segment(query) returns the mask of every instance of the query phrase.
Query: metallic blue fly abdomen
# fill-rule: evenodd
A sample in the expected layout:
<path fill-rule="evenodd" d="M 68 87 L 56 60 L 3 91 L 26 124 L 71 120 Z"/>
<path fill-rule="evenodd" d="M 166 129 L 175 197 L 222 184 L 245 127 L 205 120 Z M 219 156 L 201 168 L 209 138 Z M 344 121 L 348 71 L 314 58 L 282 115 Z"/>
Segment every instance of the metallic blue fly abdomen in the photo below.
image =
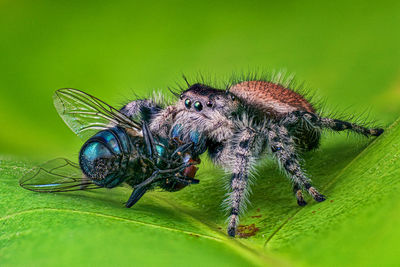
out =
<path fill-rule="evenodd" d="M 79 157 L 79 163 L 84 174 L 96 184 L 103 187 L 111 188 L 116 186 L 123 182 L 127 178 L 128 172 L 128 167 L 130 155 L 132 151 L 132 142 L 125 130 L 119 127 L 115 127 L 101 131 L 88 140 L 81 149 Z"/>

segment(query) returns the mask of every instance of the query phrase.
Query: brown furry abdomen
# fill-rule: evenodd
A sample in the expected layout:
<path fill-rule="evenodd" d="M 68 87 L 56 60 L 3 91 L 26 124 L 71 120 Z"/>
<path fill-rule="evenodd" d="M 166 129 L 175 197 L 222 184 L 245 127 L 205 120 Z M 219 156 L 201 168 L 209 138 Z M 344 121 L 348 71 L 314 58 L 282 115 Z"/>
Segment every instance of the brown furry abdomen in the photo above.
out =
<path fill-rule="evenodd" d="M 313 113 L 315 112 L 314 107 L 301 95 L 290 89 L 286 88 L 281 85 L 265 81 L 246 81 L 233 85 L 228 91 L 236 96 L 246 105 L 259 110 L 265 114 L 275 118 L 281 118 L 286 114 L 295 111 L 305 111 Z"/>

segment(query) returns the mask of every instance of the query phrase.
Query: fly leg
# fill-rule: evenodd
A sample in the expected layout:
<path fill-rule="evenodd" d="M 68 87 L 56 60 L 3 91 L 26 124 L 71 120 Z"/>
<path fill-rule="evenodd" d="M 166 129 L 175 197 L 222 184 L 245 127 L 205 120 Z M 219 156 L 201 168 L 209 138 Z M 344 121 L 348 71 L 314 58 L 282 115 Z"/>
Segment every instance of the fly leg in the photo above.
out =
<path fill-rule="evenodd" d="M 126 207 L 129 208 L 133 206 L 145 193 L 147 191 L 146 187 L 142 187 L 135 189 L 132 193 L 126 204 Z"/>
<path fill-rule="evenodd" d="M 143 136 L 147 152 L 150 159 L 154 160 L 157 156 L 158 154 L 155 145 L 154 139 L 152 134 L 146 122 L 144 121 L 142 121 L 142 128 Z"/>
<path fill-rule="evenodd" d="M 135 186 L 135 190 L 132 193 L 127 203 L 126 202 L 126 207 L 130 208 L 132 206 L 142 197 L 147 190 L 147 186 L 151 185 L 154 182 L 160 179 L 164 179 L 161 175 L 178 173 L 182 171 L 189 166 L 191 165 L 189 163 L 188 165 L 184 165 L 173 169 L 163 170 L 158 169 L 152 173 L 152 175 L 141 183 Z"/>

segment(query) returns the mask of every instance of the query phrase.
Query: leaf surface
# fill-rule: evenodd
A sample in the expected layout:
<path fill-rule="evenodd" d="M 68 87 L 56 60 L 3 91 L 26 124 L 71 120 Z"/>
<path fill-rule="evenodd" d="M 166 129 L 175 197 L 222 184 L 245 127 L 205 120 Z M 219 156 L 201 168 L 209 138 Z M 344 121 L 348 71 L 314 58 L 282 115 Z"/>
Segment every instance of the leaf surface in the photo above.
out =
<path fill-rule="evenodd" d="M 400 36 L 395 30 L 399 28 L 400 1 L 337 1 L 317 4 L 313 1 L 208 1 L 185 3 L 181 1 L 96 1 L 19 1 L 0 1 L 0 122 L 0 265 L 12 266 L 19 265 L 129 265 L 238 266 L 259 265 L 354 266 L 399 265 L 400 216 L 399 171 L 399 122 L 392 123 L 400 116 Z M 35 193 L 19 188 L 18 179 L 32 167 L 56 157 L 65 157 L 75 161 L 82 143 L 58 116 L 51 99 L 56 89 L 67 87 L 81 89 L 118 108 L 130 100 L 147 97 L 153 89 L 161 88 L 168 95 L 168 86 L 174 87 L 182 72 L 193 82 L 199 81 L 199 72 L 221 81 L 233 71 L 245 72 L 249 69 L 295 71 L 300 82 L 305 80 L 318 97 L 326 99 L 326 107 L 350 115 L 370 108 L 371 118 L 387 130 L 377 139 L 324 133 L 320 150 L 304 155 L 305 167 L 317 188 L 328 197 L 324 203 L 316 203 L 308 198 L 308 205 L 303 208 L 297 206 L 289 183 L 272 160 L 259 167 L 248 209 L 241 222 L 253 236 L 231 239 L 225 235 L 226 216 L 221 204 L 225 194 L 224 185 L 228 178 L 204 158 L 198 174 L 201 183 L 176 193 L 160 192 L 147 193 L 131 210 L 123 207 L 131 192 L 129 188 L 50 194 Z"/>
<path fill-rule="evenodd" d="M 373 250 L 373 255 L 387 255 L 388 264 L 392 262 L 390 256 L 400 231 L 395 226 L 400 216 L 395 212 L 400 204 L 399 192 L 400 180 L 400 124 L 397 120 L 383 135 L 363 149 L 352 159 L 341 158 L 336 164 L 334 158 L 341 155 L 326 148 L 311 157 L 316 157 L 309 168 L 313 172 L 321 174 L 322 170 L 314 170 L 313 165 L 328 161 L 323 175 L 314 181 L 328 197 L 327 201 L 318 204 L 311 201 L 305 208 L 297 207 L 290 193 L 290 187 L 273 165 L 261 168 L 268 177 L 260 177 L 251 200 L 252 206 L 241 222 L 245 225 L 253 224 L 260 229 L 253 237 L 231 239 L 225 236 L 224 216 L 219 207 L 219 200 L 224 192 L 220 190 L 213 191 L 218 174 L 213 176 L 213 168 L 207 165 L 202 169 L 202 184 L 177 193 L 151 192 L 130 210 L 122 207 L 130 191 L 126 188 L 71 193 L 43 194 L 28 191 L 18 187 L 18 178 L 30 167 L 19 161 L 2 159 L 0 172 L 1 200 L 0 213 L 0 253 L 4 262 L 11 264 L 23 264 L 28 258 L 39 264 L 55 264 L 58 260 L 66 264 L 104 262 L 111 264 L 134 262 L 141 264 L 183 264 L 190 260 L 195 264 L 228 265 L 289 265 L 300 258 L 305 262 L 311 262 L 314 255 L 323 255 L 321 264 L 337 264 L 347 262 L 345 257 L 329 256 L 324 250 L 339 246 L 341 252 L 357 244 L 366 251 Z M 371 263 L 363 257 L 374 258 L 369 254 L 354 255 L 353 261 Z M 278 257 L 275 252 L 287 254 L 287 257 Z M 271 178 L 265 183 L 260 180 Z"/>

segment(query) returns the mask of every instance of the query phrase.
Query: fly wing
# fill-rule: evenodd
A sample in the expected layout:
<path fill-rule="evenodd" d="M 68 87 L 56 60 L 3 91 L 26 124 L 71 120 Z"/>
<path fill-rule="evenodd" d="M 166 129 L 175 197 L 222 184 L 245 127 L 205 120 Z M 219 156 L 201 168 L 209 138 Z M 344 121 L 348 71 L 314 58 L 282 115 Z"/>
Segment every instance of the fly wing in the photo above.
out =
<path fill-rule="evenodd" d="M 58 158 L 49 161 L 39 166 L 35 167 L 26 174 L 20 179 L 20 186 L 31 191 L 42 192 L 61 192 L 94 189 L 101 188 L 101 187 L 84 178 L 79 165 L 63 158 Z"/>
<path fill-rule="evenodd" d="M 86 140 L 100 130 L 104 130 L 114 126 L 119 126 L 128 130 L 130 135 L 137 136 L 142 136 L 142 130 L 141 125 L 123 114 L 116 109 L 97 98 L 79 90 L 68 88 L 64 88 L 56 91 L 53 97 L 55 107 L 63 120 L 71 129 L 75 133 L 84 140 Z"/>

